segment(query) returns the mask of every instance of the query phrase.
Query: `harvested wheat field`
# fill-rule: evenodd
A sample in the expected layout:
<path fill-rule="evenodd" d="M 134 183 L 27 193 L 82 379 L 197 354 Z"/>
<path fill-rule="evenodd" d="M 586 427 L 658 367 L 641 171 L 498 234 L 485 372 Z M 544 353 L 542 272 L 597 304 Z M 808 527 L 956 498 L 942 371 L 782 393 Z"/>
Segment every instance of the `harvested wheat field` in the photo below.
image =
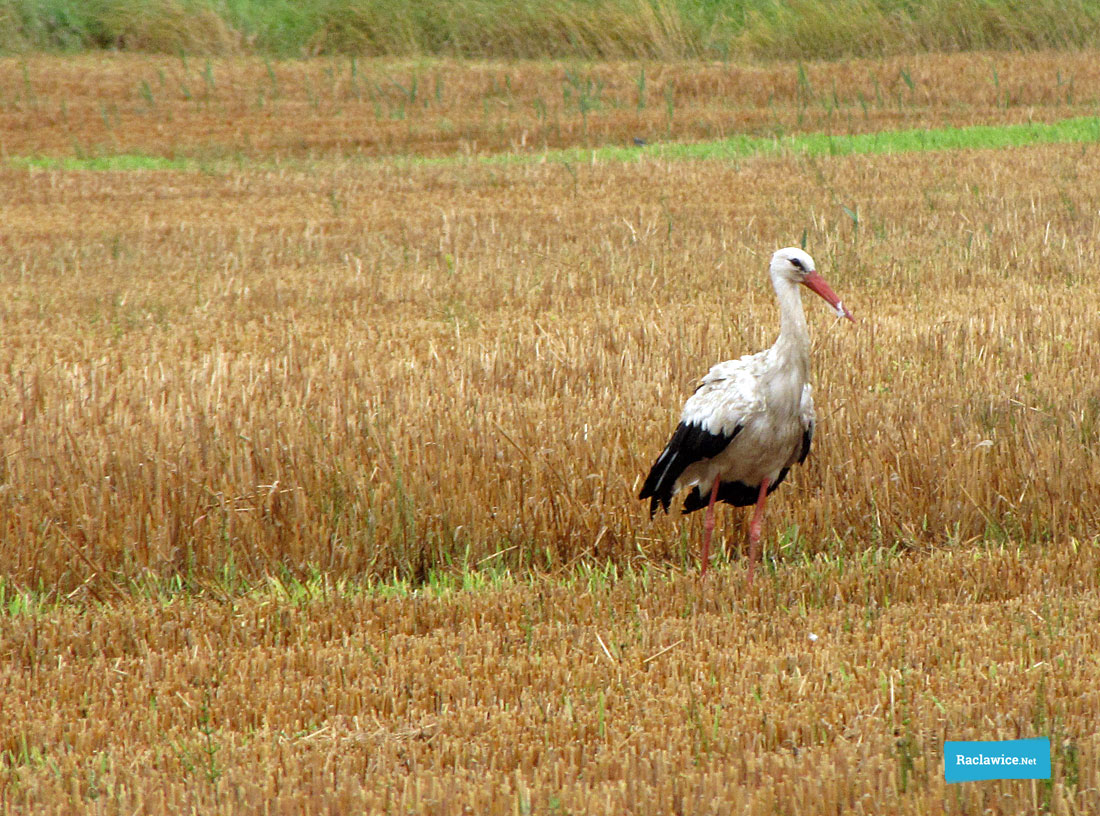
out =
<path fill-rule="evenodd" d="M 1098 114 L 1097 53 L 936 57 L 759 68 L 653 66 L 641 106 L 639 65 L 427 64 L 412 106 L 410 64 L 360 63 L 361 99 L 335 61 L 195 63 L 148 57 L 2 59 L 0 215 L 0 797 L 5 813 L 171 812 L 1087 814 L 1100 811 L 1100 384 L 1100 241 L 1100 144 L 841 156 L 784 153 L 720 161 L 573 161 L 542 149 L 652 139 L 1050 121 Z M 778 328 L 765 268 L 772 249 L 802 243 L 859 321 L 852 326 L 809 299 L 818 426 L 810 459 L 768 503 L 763 574 L 748 588 L 740 555 L 745 512 L 721 510 L 713 573 L 697 578 L 698 517 L 649 516 L 635 494 L 696 379 L 714 362 L 767 346 Z M 1050 737 L 1052 779 L 945 784 L 943 741 Z M 399 119 L 381 90 L 388 75 L 410 102 Z M 508 76 L 514 107 L 490 102 L 486 84 Z M 514 161 L 489 163 L 478 157 L 512 151 Z"/>
<path fill-rule="evenodd" d="M 1094 52 L 1032 54 L 985 54 L 923 55 L 831 63 L 756 65 L 729 63 L 559 63 L 523 61 L 473 63 L 449 60 L 358 60 L 346 57 L 288 62 L 130 55 L 0 59 L 0 146 L 6 155 L 93 156 L 129 151 L 158 156 L 222 160 L 284 160 L 296 157 L 365 157 L 391 155 L 465 155 L 506 150 L 531 154 L 549 147 L 649 141 L 714 139 L 745 133 L 770 137 L 793 132 L 863 133 L 893 128 L 1039 121 L 1095 114 L 1100 71 Z"/>

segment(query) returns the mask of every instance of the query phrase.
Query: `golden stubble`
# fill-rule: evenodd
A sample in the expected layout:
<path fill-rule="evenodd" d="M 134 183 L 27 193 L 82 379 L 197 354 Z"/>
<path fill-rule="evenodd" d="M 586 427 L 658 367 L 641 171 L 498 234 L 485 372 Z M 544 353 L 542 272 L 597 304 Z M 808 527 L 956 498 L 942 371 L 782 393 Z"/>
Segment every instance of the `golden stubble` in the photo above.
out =
<path fill-rule="evenodd" d="M 5 812 L 602 812 L 1090 813 L 1097 811 L 1097 425 L 1097 148 L 1046 146 L 1019 150 L 683 163 L 391 166 L 327 156 L 186 172 L 0 171 L 0 322 L 0 601 L 0 798 Z M 701 585 L 694 576 L 698 519 L 650 518 L 635 492 L 697 378 L 711 364 L 770 344 L 778 326 L 764 267 L 774 248 L 803 241 L 859 323 L 841 325 L 819 301 L 808 299 L 820 426 L 809 461 L 769 503 L 765 540 L 769 571 L 750 591 L 733 560 L 743 535 L 741 510 L 720 512 L 718 566 Z M 1002 739 L 1051 736 L 1054 780 L 945 786 L 940 763 L 944 739 Z M 10 154 L 53 150 L 39 87 L 38 108 L 8 103 L 3 139 Z M 429 579 L 474 569 L 469 592 L 364 588 L 371 581 Z M 195 122 L 182 115 L 164 133 L 208 151 Z M 127 149 L 171 152 L 137 126 Z M 264 127 L 241 118 L 236 132 L 258 144 Z M 41 124 L 40 148 L 19 125 Z M 796 96 L 780 115 L 798 120 Z M 1076 112 L 1050 103 L 1050 119 Z"/>
<path fill-rule="evenodd" d="M 283 565 L 353 576 L 423 578 L 430 568 L 482 563 L 555 568 L 581 557 L 685 561 L 679 517 L 650 519 L 633 496 L 693 383 L 713 362 L 763 348 L 776 334 L 776 314 L 764 270 L 771 249 L 802 240 L 860 322 L 840 325 L 818 301 L 809 301 L 820 425 L 811 458 L 769 506 L 769 550 L 794 556 L 898 546 L 922 549 L 978 540 L 1040 544 L 1096 534 L 1098 396 L 1084 375 L 1097 342 L 1096 297 L 1088 282 L 1097 264 L 1094 147 L 1045 147 L 1014 151 L 704 163 L 395 169 L 336 162 L 301 171 L 86 173 L 6 171 L 5 358 L 1 552 L 13 580 L 61 588 L 140 576 L 211 575 L 230 562 L 254 577 Z M 723 512 L 725 538 L 737 547 L 739 512 Z"/>
<path fill-rule="evenodd" d="M 1040 121 L 1093 114 L 1100 89 L 1100 68 L 1094 52 L 924 54 L 838 62 L 724 63 L 638 61 L 605 63 L 532 61 L 385 60 L 338 58 L 273 62 L 252 58 L 176 58 L 122 54 L 64 57 L 0 58 L 0 143 L 6 156 L 91 156 L 128 152 L 216 161 L 236 158 L 278 160 L 307 157 L 476 154 L 505 151 L 528 152 L 567 146 L 712 139 L 746 134 L 769 137 L 799 132 L 873 132 L 881 130 Z"/>
<path fill-rule="evenodd" d="M 213 811 L 483 813 L 544 812 L 701 813 L 1090 813 L 1098 806 L 1096 714 L 1098 551 L 1061 546 L 1043 560 L 1004 551 L 946 552 L 857 565 L 839 563 L 783 572 L 748 589 L 740 572 L 714 571 L 706 580 L 655 570 L 643 578 L 506 581 L 490 589 L 388 598 L 345 595 L 323 586 L 294 602 L 278 583 L 247 598 L 65 608 L 8 619 L 0 668 L 5 716 L 0 732 L 0 782 L 6 812 Z M 944 784 L 942 758 L 944 739 L 1013 739 L 1041 735 L 1052 741 L 1053 780 Z"/>

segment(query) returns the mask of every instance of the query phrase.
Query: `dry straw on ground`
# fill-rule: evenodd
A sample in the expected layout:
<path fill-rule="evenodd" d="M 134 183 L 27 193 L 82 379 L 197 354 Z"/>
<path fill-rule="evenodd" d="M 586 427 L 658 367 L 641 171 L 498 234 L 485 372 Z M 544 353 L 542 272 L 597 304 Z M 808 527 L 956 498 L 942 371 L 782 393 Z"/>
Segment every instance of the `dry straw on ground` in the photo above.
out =
<path fill-rule="evenodd" d="M 145 113 L 108 60 L 103 119 L 147 126 L 116 128 L 120 146 L 162 155 L 247 155 L 295 160 L 154 173 L 0 169 L 3 252 L 0 268 L 0 558 L 6 611 L 0 643 L 0 796 L 8 810 L 398 810 L 418 812 L 710 812 L 718 801 L 733 812 L 1086 813 L 1097 810 L 1095 707 L 1100 396 L 1090 376 L 1095 369 L 1100 168 L 1094 145 L 827 159 L 784 157 L 721 163 L 387 164 L 340 158 L 334 145 L 278 148 L 295 109 L 237 118 L 225 97 L 205 120 L 187 106 Z M 767 345 L 777 328 L 764 268 L 772 248 L 802 240 L 861 322 L 840 326 L 819 303 L 810 306 L 820 425 L 810 463 L 770 503 L 766 537 L 771 573 L 748 595 L 740 568 L 720 564 L 708 586 L 689 578 L 698 521 L 649 516 L 633 495 L 694 379 L 714 361 Z M 1054 741 L 1054 781 L 944 787 L 939 755 L 944 739 L 1043 736 Z M 0 135 L 9 154 L 61 152 L 77 102 L 66 113 L 32 61 L 29 90 L 7 99 Z M 358 580 L 531 567 L 551 576 L 451 595 L 387 598 L 353 589 Z M 1079 78 L 1073 103 L 962 107 L 1000 122 L 1075 114 L 1099 89 Z M 928 86 L 958 100 L 960 61 L 927 59 Z M 722 560 L 736 558 L 742 520 L 734 510 L 721 515 Z M 936 121 L 957 103 L 929 101 L 910 121 Z M 304 79 L 280 83 L 287 99 L 315 93 Z M 605 586 L 593 564 L 634 574 Z M 797 124 L 800 102 L 788 96 L 777 117 Z M 62 62 L 57 87 L 70 87 L 74 63 Z M 41 151 L 25 128 L 41 123 Z"/>
<path fill-rule="evenodd" d="M 137 151 L 159 156 L 278 158 L 331 155 L 445 154 L 509 150 L 525 152 L 578 144 L 631 144 L 634 137 L 655 141 L 721 138 L 741 133 L 769 136 L 802 131 L 871 132 L 883 129 L 1051 120 L 1094 113 L 1100 70 L 1092 52 L 1083 53 L 922 55 L 881 60 L 753 66 L 725 63 L 659 63 L 561 64 L 542 62 L 377 61 L 342 58 L 297 62 L 130 56 L 0 59 L 0 133 L 5 154 L 60 156 Z"/>
<path fill-rule="evenodd" d="M 1098 573 L 1097 549 L 1061 547 L 1045 560 L 986 550 L 790 570 L 746 593 L 742 574 L 717 572 L 702 586 L 693 576 L 563 583 L 539 581 L 431 598 L 314 597 L 295 604 L 275 588 L 256 599 L 139 604 L 20 617 L 7 623 L 0 671 L 5 715 L 0 731 L 0 796 L 6 812 L 331 812 L 455 814 L 565 813 L 912 814 L 1089 814 L 1100 808 L 1100 743 L 1096 738 Z M 1053 780 L 944 784 L 942 758 L 944 739 L 1013 739 L 1039 735 L 1051 737 Z"/>
<path fill-rule="evenodd" d="M 1099 397 L 1081 377 L 1099 343 L 1095 296 L 1097 176 L 1089 147 L 1047 147 L 1009 152 L 668 164 L 393 169 L 341 163 L 303 171 L 128 174 L 6 171 L 4 462 L 0 548 L 12 579 L 69 591 L 89 579 L 99 587 L 147 575 L 213 577 L 229 563 L 253 578 L 279 570 L 422 578 L 432 566 L 471 566 L 502 550 L 498 564 L 555 568 L 580 556 L 684 560 L 676 517 L 651 522 L 633 495 L 694 379 L 715 361 L 766 345 L 777 329 L 764 269 L 768 251 L 802 237 L 861 323 L 837 326 L 827 310 L 810 306 L 821 425 L 810 467 L 797 476 L 770 513 L 771 548 L 791 559 L 826 551 L 857 553 L 869 546 L 951 547 L 980 538 L 1044 545 L 1097 531 Z M 733 542 L 741 536 L 732 511 L 724 530 Z"/>

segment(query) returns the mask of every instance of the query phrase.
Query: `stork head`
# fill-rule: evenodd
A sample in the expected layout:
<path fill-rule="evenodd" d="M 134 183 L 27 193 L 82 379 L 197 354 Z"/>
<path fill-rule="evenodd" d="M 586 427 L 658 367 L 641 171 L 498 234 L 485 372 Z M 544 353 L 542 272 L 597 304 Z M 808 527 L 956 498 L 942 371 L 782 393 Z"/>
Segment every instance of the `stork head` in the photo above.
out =
<path fill-rule="evenodd" d="M 788 247 L 775 252 L 771 259 L 770 273 L 774 281 L 784 280 L 805 286 L 820 296 L 834 308 L 838 317 L 845 317 L 854 322 L 854 318 L 825 280 L 817 271 L 812 256 L 797 247 Z"/>

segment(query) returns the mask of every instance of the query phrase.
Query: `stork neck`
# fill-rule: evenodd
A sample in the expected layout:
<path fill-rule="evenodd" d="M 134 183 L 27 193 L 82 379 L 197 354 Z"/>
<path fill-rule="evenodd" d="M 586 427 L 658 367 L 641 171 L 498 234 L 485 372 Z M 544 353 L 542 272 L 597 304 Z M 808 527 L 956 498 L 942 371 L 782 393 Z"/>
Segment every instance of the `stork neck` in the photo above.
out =
<path fill-rule="evenodd" d="M 798 285 L 782 278 L 772 279 L 780 309 L 780 333 L 775 345 L 776 353 L 803 369 L 804 375 L 808 374 L 809 352 L 810 342 L 807 324 Z"/>
<path fill-rule="evenodd" d="M 798 285 L 786 280 L 780 279 L 773 282 L 780 310 L 780 340 L 786 339 L 808 347 L 809 343 L 808 329 L 800 293 L 798 289 Z"/>

